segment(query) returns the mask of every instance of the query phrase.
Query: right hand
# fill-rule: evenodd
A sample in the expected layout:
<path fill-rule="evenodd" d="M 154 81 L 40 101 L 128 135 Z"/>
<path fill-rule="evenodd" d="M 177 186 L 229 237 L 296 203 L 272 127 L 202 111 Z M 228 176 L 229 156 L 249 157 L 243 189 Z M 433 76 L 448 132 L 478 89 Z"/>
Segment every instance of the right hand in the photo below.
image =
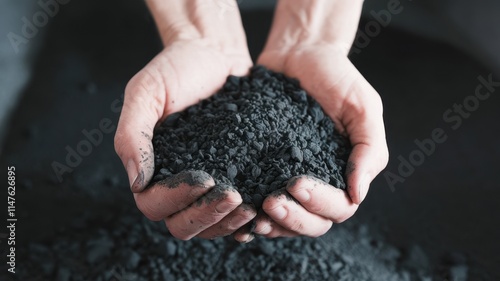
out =
<path fill-rule="evenodd" d="M 153 129 L 170 114 L 179 111 L 208 97 L 217 91 L 224 83 L 228 75 L 245 76 L 252 64 L 247 48 L 223 48 L 204 39 L 182 39 L 169 45 L 135 76 L 131 79 L 126 88 L 124 102 L 115 138 L 115 148 L 127 171 L 132 191 L 138 208 L 148 218 L 155 221 L 164 220 L 171 234 L 176 238 L 187 240 L 193 237 L 210 238 L 229 235 L 254 218 L 256 214 L 252 208 L 242 205 L 242 198 L 234 188 L 215 186 L 214 180 L 206 173 L 199 171 L 184 172 L 146 188 L 154 174 L 154 152 L 152 144 Z"/>

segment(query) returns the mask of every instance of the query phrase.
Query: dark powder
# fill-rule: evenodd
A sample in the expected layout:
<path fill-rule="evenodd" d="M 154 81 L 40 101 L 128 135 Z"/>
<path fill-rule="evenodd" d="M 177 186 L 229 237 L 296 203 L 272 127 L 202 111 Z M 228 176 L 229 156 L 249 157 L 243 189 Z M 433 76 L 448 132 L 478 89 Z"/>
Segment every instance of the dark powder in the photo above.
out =
<path fill-rule="evenodd" d="M 331 119 L 322 109 L 319 104 L 300 87 L 299 81 L 271 71 L 261 66 L 252 68 L 249 76 L 243 77 L 229 76 L 222 89 L 212 96 L 180 112 L 172 114 L 158 127 L 153 138 L 155 157 L 155 173 L 152 184 L 187 170 L 201 170 L 211 175 L 216 183 L 234 186 L 242 194 L 243 202 L 253 204 L 256 208 L 260 208 L 265 197 L 274 191 L 284 187 L 287 181 L 295 176 L 304 175 L 313 176 L 341 189 L 346 189 L 344 177 L 347 159 L 350 152 L 349 142 L 335 130 L 335 125 Z"/>

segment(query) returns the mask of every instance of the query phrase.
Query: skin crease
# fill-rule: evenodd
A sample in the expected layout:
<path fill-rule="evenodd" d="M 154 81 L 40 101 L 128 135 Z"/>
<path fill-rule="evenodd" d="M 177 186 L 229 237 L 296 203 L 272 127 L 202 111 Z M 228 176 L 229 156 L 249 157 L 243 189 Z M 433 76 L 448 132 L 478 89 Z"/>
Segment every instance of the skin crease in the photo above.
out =
<path fill-rule="evenodd" d="M 183 109 L 216 92 L 222 85 L 228 75 L 244 76 L 252 65 L 238 9 L 225 9 L 223 14 L 219 13 L 221 8 L 217 1 L 195 0 L 186 1 L 168 0 L 146 0 L 165 45 L 164 50 L 131 79 L 125 90 L 125 99 L 115 139 L 115 148 L 126 169 L 138 208 L 151 220 L 164 220 L 173 236 L 185 240 L 197 237 L 209 239 L 232 234 L 237 241 L 247 242 L 254 238 L 245 225 L 257 216 L 255 210 L 241 203 L 241 196 L 233 190 L 218 190 L 212 178 L 195 184 L 184 184 L 171 188 L 159 184 L 145 189 L 153 174 L 154 157 L 141 158 L 141 151 L 151 151 L 151 137 L 156 124 L 170 114 Z M 279 1 L 270 35 L 258 62 L 269 68 L 300 80 L 303 88 L 316 99 L 335 122 L 337 126 L 351 141 L 354 148 L 349 160 L 351 171 L 347 179 L 348 193 L 332 187 L 321 181 L 307 177 L 298 177 L 280 194 L 266 198 L 263 209 L 256 219 L 254 233 L 268 237 L 275 237 L 303 235 L 317 237 L 327 232 L 334 223 L 339 223 L 352 216 L 366 195 L 370 182 L 387 164 L 388 155 L 383 122 L 381 98 L 346 57 L 354 39 L 363 1 L 323 0 L 301 1 Z M 203 196 L 212 196 L 216 191 L 218 200 L 203 200 Z M 293 196 L 297 201 L 288 200 L 286 196 Z"/>

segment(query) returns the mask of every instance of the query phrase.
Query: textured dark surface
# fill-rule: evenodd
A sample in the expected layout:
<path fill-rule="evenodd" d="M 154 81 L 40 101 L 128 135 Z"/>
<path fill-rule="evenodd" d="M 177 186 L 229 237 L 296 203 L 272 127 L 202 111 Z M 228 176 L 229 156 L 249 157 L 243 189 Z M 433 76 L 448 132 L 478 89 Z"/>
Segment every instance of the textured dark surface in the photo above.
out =
<path fill-rule="evenodd" d="M 244 203 L 252 203 L 257 208 L 261 207 L 263 199 L 273 192 L 284 187 L 287 181 L 293 177 L 301 175 L 313 176 L 338 188 L 345 189 L 344 173 L 349 152 L 349 142 L 335 130 L 333 121 L 327 116 L 317 102 L 309 96 L 301 89 L 298 81 L 259 66 L 252 69 L 249 76 L 243 77 L 230 76 L 221 90 L 211 97 L 192 106 L 183 111 L 170 115 L 156 131 L 153 140 L 155 155 L 155 172 L 152 183 L 164 180 L 185 170 L 199 170 L 209 173 L 217 183 L 232 185 L 241 193 Z"/>
<path fill-rule="evenodd" d="M 47 27 L 47 36 L 21 104 L 13 117 L 0 161 L 1 168 L 15 164 L 18 178 L 16 195 L 18 219 L 17 235 L 18 275 L 6 274 L 5 240 L 0 237 L 0 280 L 98 280 L 98 274 L 109 280 L 151 280 L 150 276 L 164 274 L 164 267 L 177 280 L 209 280 L 213 275 L 223 280 L 228 272 L 234 272 L 236 277 L 256 280 L 262 275 L 301 280 L 297 275 L 305 268 L 304 279 L 325 280 L 322 275 L 327 273 L 339 280 L 403 280 L 430 272 L 435 280 L 454 280 L 466 276 L 468 280 L 499 280 L 499 218 L 500 176 L 498 169 L 500 129 L 497 124 L 500 119 L 499 98 L 493 94 L 455 131 L 447 130 L 448 138 L 414 173 L 392 191 L 382 176 L 375 180 L 366 199 L 352 219 L 337 226 L 320 239 L 257 239 L 248 245 L 238 245 L 226 240 L 181 242 L 172 238 L 161 223 L 148 223 L 136 209 L 122 164 L 113 151 L 113 134 L 104 135 L 102 143 L 71 173 L 64 174 L 62 183 L 56 180 L 51 165 L 53 161 L 65 162 L 66 146 L 74 147 L 85 137 L 81 130 L 97 128 L 102 118 L 109 118 L 116 126 L 119 114 L 110 109 L 113 102 L 120 99 L 128 79 L 153 57 L 160 47 L 152 22 L 139 2 L 73 0 Z M 435 127 L 449 128 L 442 118 L 443 112 L 475 91 L 479 75 L 488 76 L 490 72 L 463 54 L 450 47 L 389 29 L 384 29 L 359 56 L 352 57 L 355 64 L 380 93 L 384 101 L 386 126 L 391 156 L 388 171 L 397 172 L 399 155 L 406 157 L 415 149 L 414 139 L 428 138 Z M 257 55 L 265 39 L 265 31 L 272 13 L 243 14 L 253 58 Z M 5 230 L 2 223 L 0 233 Z"/>

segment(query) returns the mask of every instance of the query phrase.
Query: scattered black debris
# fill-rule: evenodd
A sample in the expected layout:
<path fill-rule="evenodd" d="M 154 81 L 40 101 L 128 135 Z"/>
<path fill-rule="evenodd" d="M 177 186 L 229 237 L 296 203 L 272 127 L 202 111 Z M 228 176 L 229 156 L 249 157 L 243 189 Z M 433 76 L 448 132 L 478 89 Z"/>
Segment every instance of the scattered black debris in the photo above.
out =
<path fill-rule="evenodd" d="M 180 241 L 171 236 L 163 223 L 149 221 L 136 211 L 130 210 L 115 214 L 116 219 L 104 220 L 96 212 L 93 216 L 91 227 L 85 231 L 69 227 L 58 232 L 55 239 L 51 239 L 43 244 L 29 242 L 29 247 L 19 248 L 19 258 L 23 260 L 22 265 L 17 268 L 12 280 L 98 281 L 215 280 L 287 280 L 399 280 L 432 280 L 426 270 L 409 267 L 401 259 L 402 254 L 398 248 L 388 244 L 366 227 L 353 223 L 346 223 L 321 238 L 308 238 L 304 237 L 271 239 L 257 237 L 252 243 L 240 244 L 229 237 L 212 240 L 194 239 L 187 241 Z M 459 268 L 452 268 L 454 276 L 461 274 Z M 376 238 L 377 243 L 368 243 Z"/>

